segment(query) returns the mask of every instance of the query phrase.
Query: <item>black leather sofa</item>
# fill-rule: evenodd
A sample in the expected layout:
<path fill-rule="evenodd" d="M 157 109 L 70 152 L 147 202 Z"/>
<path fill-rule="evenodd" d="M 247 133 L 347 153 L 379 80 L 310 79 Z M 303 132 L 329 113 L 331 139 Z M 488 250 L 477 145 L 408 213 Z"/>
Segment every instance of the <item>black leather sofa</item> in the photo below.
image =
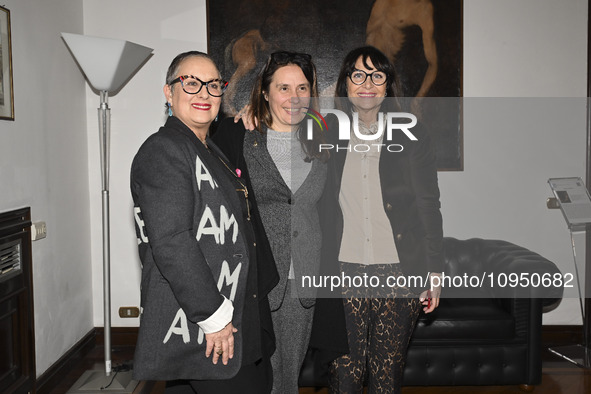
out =
<path fill-rule="evenodd" d="M 522 389 L 528 391 L 541 382 L 541 332 L 543 311 L 560 302 L 562 291 L 559 281 L 549 283 L 548 278 L 561 274 L 555 264 L 536 253 L 506 241 L 478 239 L 460 240 L 444 237 L 445 263 L 445 272 L 447 276 L 484 278 L 482 287 L 445 288 L 439 308 L 431 314 L 421 314 L 410 344 L 403 382 L 404 386 L 505 385 L 520 385 Z M 300 375 L 300 387 L 317 387 L 326 386 L 326 372 L 314 367 L 313 353 L 309 352 Z M 534 279 L 534 286 L 527 286 L 525 278 Z M 521 282 L 512 287 L 511 282 L 519 278 Z"/>

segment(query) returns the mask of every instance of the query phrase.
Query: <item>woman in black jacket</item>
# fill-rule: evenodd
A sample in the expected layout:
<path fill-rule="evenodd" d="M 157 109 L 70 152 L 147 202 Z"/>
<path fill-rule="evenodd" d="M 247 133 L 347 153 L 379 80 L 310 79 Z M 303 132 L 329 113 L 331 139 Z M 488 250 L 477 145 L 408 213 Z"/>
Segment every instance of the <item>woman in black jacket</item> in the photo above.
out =
<path fill-rule="evenodd" d="M 408 343 L 421 308 L 426 313 L 432 312 L 439 304 L 439 287 L 430 290 L 429 278 L 442 271 L 442 224 L 435 158 L 426 132 L 420 126 L 408 125 L 408 134 L 397 128 L 388 132 L 388 123 L 407 123 L 413 116 L 401 112 L 396 101 L 394 68 L 383 53 L 372 47 L 363 47 L 350 52 L 344 60 L 336 86 L 336 107 L 348 117 L 350 128 L 332 116 L 327 116 L 327 148 L 330 152 L 326 191 L 323 198 L 323 273 L 354 278 L 378 278 L 359 287 L 345 283 L 340 290 L 343 300 L 318 299 L 311 346 L 343 354 L 332 362 L 329 371 L 330 388 L 333 393 L 361 393 L 366 377 L 368 382 L 368 393 L 400 393 Z M 411 275 L 427 279 L 424 283 L 410 283 Z M 344 324 L 347 333 L 341 335 Z"/>
<path fill-rule="evenodd" d="M 273 351 L 273 336 L 267 294 L 277 281 L 277 274 L 259 218 L 248 195 L 248 189 L 234 168 L 208 136 L 209 127 L 217 115 L 226 85 L 213 61 L 204 53 L 194 51 L 178 54 L 169 67 L 164 88 L 168 117 L 165 125 L 142 145 L 134 159 L 131 171 L 131 184 L 139 252 L 142 264 L 141 302 L 142 310 L 138 340 L 134 361 L 134 377 L 139 380 L 183 381 L 187 389 L 202 393 L 264 393 L 270 390 L 269 356 Z"/>

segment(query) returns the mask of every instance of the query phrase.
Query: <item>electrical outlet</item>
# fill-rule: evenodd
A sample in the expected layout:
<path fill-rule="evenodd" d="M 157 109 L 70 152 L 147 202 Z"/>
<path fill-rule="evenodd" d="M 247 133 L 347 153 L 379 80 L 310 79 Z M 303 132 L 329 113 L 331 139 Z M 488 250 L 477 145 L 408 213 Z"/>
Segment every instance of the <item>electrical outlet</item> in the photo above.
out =
<path fill-rule="evenodd" d="M 122 318 L 135 318 L 139 317 L 140 312 L 138 307 L 120 307 L 119 310 L 119 316 Z"/>

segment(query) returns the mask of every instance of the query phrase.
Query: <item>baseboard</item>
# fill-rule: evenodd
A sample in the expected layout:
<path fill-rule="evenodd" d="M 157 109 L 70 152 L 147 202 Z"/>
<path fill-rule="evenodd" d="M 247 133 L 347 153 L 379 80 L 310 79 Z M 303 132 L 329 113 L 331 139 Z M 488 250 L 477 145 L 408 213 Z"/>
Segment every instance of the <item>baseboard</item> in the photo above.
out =
<path fill-rule="evenodd" d="M 67 375 L 69 371 L 91 351 L 96 347 L 96 329 L 94 328 L 88 333 L 36 380 L 36 394 L 49 394 L 62 380 L 63 376 Z"/>
<path fill-rule="evenodd" d="M 95 327 L 90 331 L 57 361 L 36 380 L 36 394 L 48 394 L 55 389 L 65 375 L 93 349 L 104 344 L 104 327 Z M 111 329 L 111 339 L 112 347 L 127 346 L 135 347 L 138 334 L 138 327 L 116 327 Z"/>
<path fill-rule="evenodd" d="M 135 347 L 137 342 L 138 334 L 138 327 L 112 327 L 111 330 L 111 344 L 113 347 L 118 346 L 128 346 Z M 102 327 L 95 328 L 96 332 L 97 346 L 104 346 L 104 328 Z"/>
<path fill-rule="evenodd" d="M 542 345 L 545 347 L 550 347 L 580 344 L 583 342 L 583 332 L 582 325 L 543 325 L 541 333 L 542 335 Z"/>

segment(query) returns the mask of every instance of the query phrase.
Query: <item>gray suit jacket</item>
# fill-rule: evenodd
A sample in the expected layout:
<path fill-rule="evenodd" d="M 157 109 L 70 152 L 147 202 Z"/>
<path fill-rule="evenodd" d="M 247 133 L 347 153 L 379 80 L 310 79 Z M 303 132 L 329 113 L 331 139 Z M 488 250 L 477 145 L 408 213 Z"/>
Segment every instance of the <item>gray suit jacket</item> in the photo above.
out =
<path fill-rule="evenodd" d="M 293 260 L 297 289 L 301 304 L 305 307 L 311 307 L 315 303 L 313 289 L 299 287 L 302 275 L 317 275 L 320 261 L 321 236 L 317 204 L 322 194 L 326 179 L 327 165 L 319 160 L 314 160 L 309 175 L 294 195 L 284 181 L 266 147 L 266 136 L 256 131 L 246 131 L 244 137 L 243 153 L 265 230 L 267 234 L 280 277 L 278 285 L 269 294 L 269 300 L 272 312 L 281 306 L 286 293 L 290 264 Z"/>

